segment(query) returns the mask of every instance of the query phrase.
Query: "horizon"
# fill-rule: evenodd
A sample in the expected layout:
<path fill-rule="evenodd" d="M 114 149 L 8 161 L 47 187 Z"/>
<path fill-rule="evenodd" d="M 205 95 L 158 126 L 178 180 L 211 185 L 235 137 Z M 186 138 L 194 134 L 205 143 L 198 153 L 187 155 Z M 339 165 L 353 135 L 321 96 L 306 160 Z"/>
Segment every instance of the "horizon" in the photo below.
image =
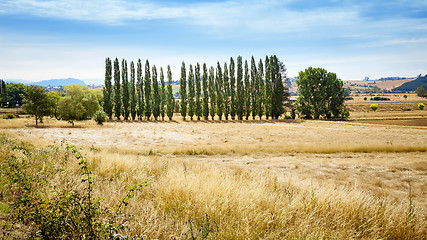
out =
<path fill-rule="evenodd" d="M 0 5 L 0 28 L 2 32 L 0 39 L 0 48 L 4 56 L 0 61 L 0 78 L 37 82 L 41 80 L 75 78 L 90 83 L 103 83 L 105 71 L 105 58 L 110 57 L 133 61 L 149 59 L 151 66 L 164 67 L 171 65 L 174 79 L 179 79 L 181 62 L 185 61 L 187 69 L 190 64 L 205 63 L 209 66 L 215 66 L 217 61 L 223 64 L 240 55 L 249 61 L 252 55 L 257 61 L 268 55 L 277 55 L 287 68 L 287 75 L 292 78 L 309 66 L 325 68 L 329 72 L 335 72 L 340 79 L 349 80 L 378 79 L 382 77 L 410 77 L 427 74 L 427 47 L 427 3 L 423 1 L 347 1 L 343 3 L 334 1 L 270 1 L 266 2 L 250 1 L 177 1 L 147 1 L 137 2 L 129 0 L 95 1 L 72 0 L 43 1 L 5 0 Z"/>

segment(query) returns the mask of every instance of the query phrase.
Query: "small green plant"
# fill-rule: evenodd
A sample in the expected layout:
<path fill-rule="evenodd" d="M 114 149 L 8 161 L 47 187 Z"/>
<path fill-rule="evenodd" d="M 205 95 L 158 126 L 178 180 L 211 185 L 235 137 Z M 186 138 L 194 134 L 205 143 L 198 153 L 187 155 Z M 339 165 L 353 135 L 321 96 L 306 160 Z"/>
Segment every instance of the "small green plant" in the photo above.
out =
<path fill-rule="evenodd" d="M 5 115 L 4 114 L 3 119 L 15 119 L 16 117 L 14 114 L 10 113 L 9 113 Z"/>
<path fill-rule="evenodd" d="M 341 112 L 341 117 L 342 119 L 346 119 L 349 118 L 350 114 L 349 110 L 344 106 Z"/>
<path fill-rule="evenodd" d="M 95 112 L 94 116 L 94 120 L 95 120 L 97 124 L 102 125 L 103 125 L 103 124 L 106 120 L 106 115 L 103 111 L 99 110 L 96 112 Z"/>
<path fill-rule="evenodd" d="M 375 112 L 378 108 L 378 104 L 371 104 L 370 107 L 371 110 Z"/>
<path fill-rule="evenodd" d="M 192 240 L 200 239 L 202 240 L 210 238 L 215 239 L 215 237 L 219 227 L 218 226 L 214 219 L 210 219 L 212 218 L 206 213 L 204 217 L 192 219 L 188 220 L 187 225 L 189 233 L 188 234 L 188 238 Z"/>
<path fill-rule="evenodd" d="M 418 109 L 421 110 L 423 110 L 425 106 L 423 103 L 419 103 L 418 105 Z"/>

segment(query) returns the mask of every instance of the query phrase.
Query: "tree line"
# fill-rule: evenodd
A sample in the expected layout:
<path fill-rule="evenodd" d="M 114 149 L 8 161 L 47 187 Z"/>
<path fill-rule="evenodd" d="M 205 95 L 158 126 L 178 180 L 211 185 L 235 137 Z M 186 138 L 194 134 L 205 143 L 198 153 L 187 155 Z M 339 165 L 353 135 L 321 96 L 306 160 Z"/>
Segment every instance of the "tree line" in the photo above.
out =
<path fill-rule="evenodd" d="M 205 64 L 188 65 L 188 74 L 185 62 L 182 61 L 179 92 L 179 100 L 174 99 L 172 85 L 172 73 L 168 64 L 167 69 L 167 86 L 166 86 L 163 68 L 159 68 L 159 75 L 154 64 L 150 69 L 150 63 L 146 59 L 143 73 L 143 64 L 139 58 L 136 65 L 131 61 L 128 68 L 127 60 L 122 59 L 121 64 L 117 58 L 113 61 L 109 58 L 105 59 L 105 86 L 103 90 L 103 110 L 110 119 L 114 117 L 127 120 L 159 118 L 164 119 L 166 115 L 172 121 L 175 106 L 179 103 L 179 112 L 185 121 L 188 116 L 191 120 L 212 119 L 229 119 L 248 120 L 250 116 L 254 119 L 263 117 L 276 119 L 285 112 L 284 105 L 289 97 L 289 93 L 283 82 L 288 81 L 284 64 L 275 56 L 266 56 L 265 60 L 260 59 L 257 64 L 253 56 L 250 61 L 250 70 L 248 60 L 243 61 L 241 56 L 237 56 L 237 65 L 231 56 L 229 64 L 222 64 L 218 61 L 216 66 L 209 67 Z M 130 70 L 130 79 L 128 74 Z"/>

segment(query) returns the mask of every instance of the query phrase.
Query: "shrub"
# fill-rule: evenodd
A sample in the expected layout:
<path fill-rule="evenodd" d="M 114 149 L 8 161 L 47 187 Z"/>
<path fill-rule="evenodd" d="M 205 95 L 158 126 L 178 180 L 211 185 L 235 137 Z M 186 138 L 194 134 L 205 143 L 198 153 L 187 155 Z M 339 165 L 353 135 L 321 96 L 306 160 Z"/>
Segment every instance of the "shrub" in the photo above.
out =
<path fill-rule="evenodd" d="M 367 99 L 367 97 L 364 97 L 365 102 Z"/>
<path fill-rule="evenodd" d="M 15 119 L 16 117 L 14 114 L 10 113 L 9 113 L 5 115 L 4 114 L 3 119 Z"/>
<path fill-rule="evenodd" d="M 419 103 L 418 105 L 418 109 L 421 110 L 423 110 L 425 106 L 423 103 Z"/>
<path fill-rule="evenodd" d="M 378 109 L 378 104 L 371 104 L 370 107 L 374 112 Z"/>
<path fill-rule="evenodd" d="M 103 111 L 99 110 L 96 112 L 95 112 L 94 116 L 94 120 L 98 123 L 96 124 L 103 125 L 103 122 L 107 121 L 106 120 L 106 115 Z"/>

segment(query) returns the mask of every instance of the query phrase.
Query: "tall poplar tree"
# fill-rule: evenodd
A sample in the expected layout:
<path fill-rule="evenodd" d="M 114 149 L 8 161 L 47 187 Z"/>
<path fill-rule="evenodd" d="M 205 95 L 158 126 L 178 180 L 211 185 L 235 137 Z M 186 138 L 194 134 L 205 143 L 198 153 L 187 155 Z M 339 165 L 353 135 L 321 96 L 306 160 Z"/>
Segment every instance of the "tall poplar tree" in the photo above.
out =
<path fill-rule="evenodd" d="M 237 61 L 237 103 L 236 101 L 237 115 L 239 120 L 243 120 L 244 110 L 244 103 L 245 105 L 244 96 L 244 91 L 243 78 L 243 74 L 242 57 L 240 56 L 238 56 Z"/>
<path fill-rule="evenodd" d="M 160 96 L 158 80 L 157 75 L 157 70 L 155 64 L 152 68 L 152 84 L 153 88 L 152 95 L 152 105 L 154 120 L 155 118 L 156 122 L 160 114 Z"/>
<path fill-rule="evenodd" d="M 277 119 L 285 112 L 284 109 L 284 105 L 283 103 L 285 99 L 286 94 L 284 84 L 283 86 L 282 74 L 286 76 L 284 72 L 281 71 L 286 71 L 283 64 L 283 69 L 281 69 L 280 63 L 276 55 L 270 57 L 271 78 L 272 80 L 272 118 Z"/>
<path fill-rule="evenodd" d="M 257 112 L 258 108 L 257 107 L 258 87 L 259 86 L 258 81 L 257 82 L 258 76 L 257 72 L 256 63 L 254 58 L 252 55 L 251 60 L 251 70 L 250 74 L 251 78 L 250 82 L 251 86 L 251 105 L 252 119 L 255 120 L 256 115 L 257 117 Z"/>
<path fill-rule="evenodd" d="M 144 85 L 143 81 L 142 70 L 142 64 L 140 59 L 138 59 L 137 68 L 137 87 L 138 111 L 138 116 L 139 120 L 141 120 L 143 115 L 144 115 L 144 90 L 143 85 Z"/>
<path fill-rule="evenodd" d="M 172 121 L 175 105 L 175 100 L 173 95 L 172 82 L 172 74 L 169 64 L 167 67 L 168 89 L 167 90 L 167 115 L 170 121 L 171 119 Z"/>
<path fill-rule="evenodd" d="M 263 66 L 262 59 L 259 60 L 257 75 L 258 90 L 257 105 L 257 112 L 260 119 L 261 120 L 264 113 L 264 107 L 263 103 L 264 95 L 264 79 L 263 81 L 264 76 L 263 72 L 264 72 Z"/>
<path fill-rule="evenodd" d="M 209 90 L 210 102 L 210 106 L 209 110 L 212 120 L 214 120 L 215 115 L 216 111 L 215 110 L 216 96 L 214 80 L 214 69 L 211 65 L 209 72 Z"/>
<path fill-rule="evenodd" d="M 136 116 L 136 104 L 137 102 L 135 88 L 135 70 L 134 63 L 132 60 L 130 63 L 130 73 L 131 71 L 130 78 L 130 106 L 131 116 L 132 120 L 135 120 Z"/>
<path fill-rule="evenodd" d="M 231 119 L 234 120 L 236 115 L 237 109 L 236 88 L 235 69 L 235 64 L 233 59 L 231 56 L 230 61 L 230 111 Z"/>
<path fill-rule="evenodd" d="M 244 79 L 244 85 L 245 83 L 244 92 L 244 100 L 245 104 L 244 109 L 244 113 L 246 120 L 248 120 L 251 112 L 251 86 L 249 76 L 249 69 L 247 60 L 245 60 Z"/>
<path fill-rule="evenodd" d="M 195 76 L 196 94 L 196 112 L 197 120 L 200 120 L 202 116 L 202 112 L 201 95 L 201 80 L 200 69 L 200 65 L 198 62 L 195 66 Z"/>
<path fill-rule="evenodd" d="M 123 110 L 124 120 L 128 120 L 129 114 L 129 85 L 128 78 L 127 65 L 127 61 L 123 59 L 122 62 L 122 102 Z"/>
<path fill-rule="evenodd" d="M 182 63 L 181 69 L 180 88 L 180 96 L 181 106 L 180 110 L 183 120 L 186 120 L 187 110 L 187 103 L 186 84 L 186 70 L 184 60 Z"/>
<path fill-rule="evenodd" d="M 227 66 L 227 63 L 224 63 L 223 83 L 224 89 L 224 112 L 225 118 L 227 121 L 230 113 L 230 89 L 229 78 L 229 74 Z"/>
<path fill-rule="evenodd" d="M 145 87 L 144 91 L 145 101 L 145 116 L 147 120 L 149 120 L 151 116 L 151 112 L 152 108 L 151 103 L 152 103 L 151 94 L 151 78 L 149 62 L 150 61 L 146 60 L 145 67 Z"/>
<path fill-rule="evenodd" d="M 115 80 L 114 87 L 114 113 L 116 117 L 116 118 L 120 120 L 121 112 L 121 97 L 120 74 L 120 68 L 118 59 L 116 58 L 114 62 L 114 82 Z"/>
<path fill-rule="evenodd" d="M 109 118 L 110 119 L 112 119 L 113 112 L 113 108 L 112 99 L 111 100 L 113 90 L 112 87 L 112 81 L 111 83 L 112 77 L 112 65 L 111 60 L 107 57 L 105 64 L 105 85 L 103 89 L 103 109 Z"/>
<path fill-rule="evenodd" d="M 216 73 L 215 83 L 216 93 L 217 94 L 216 98 L 217 102 L 216 107 L 216 111 L 220 121 L 221 119 L 222 121 L 222 116 L 224 111 L 223 106 L 223 76 L 221 66 L 218 60 L 217 64 Z"/>
<path fill-rule="evenodd" d="M 208 120 L 209 112 L 209 89 L 208 80 L 208 76 L 206 64 L 205 62 L 203 65 L 202 86 L 203 84 L 203 112 L 204 120 Z"/>
<path fill-rule="evenodd" d="M 268 56 L 266 56 L 265 63 L 265 82 L 264 101 L 265 111 L 266 119 L 268 119 L 270 118 L 272 109 L 271 106 L 272 85 L 271 80 L 271 73 L 270 60 Z"/>
<path fill-rule="evenodd" d="M 160 94 L 161 99 L 160 102 L 160 116 L 161 114 L 162 121 L 164 121 L 165 113 L 165 107 L 167 99 L 166 94 L 165 84 L 164 77 L 163 69 L 161 66 L 160 71 L 160 81 L 161 85 Z"/>
<path fill-rule="evenodd" d="M 194 77 L 193 68 L 191 64 L 190 64 L 189 68 L 188 81 L 188 97 L 189 109 L 188 113 L 191 120 L 193 120 L 193 117 L 195 113 L 195 103 L 194 99 L 195 95 L 195 90 Z"/>

